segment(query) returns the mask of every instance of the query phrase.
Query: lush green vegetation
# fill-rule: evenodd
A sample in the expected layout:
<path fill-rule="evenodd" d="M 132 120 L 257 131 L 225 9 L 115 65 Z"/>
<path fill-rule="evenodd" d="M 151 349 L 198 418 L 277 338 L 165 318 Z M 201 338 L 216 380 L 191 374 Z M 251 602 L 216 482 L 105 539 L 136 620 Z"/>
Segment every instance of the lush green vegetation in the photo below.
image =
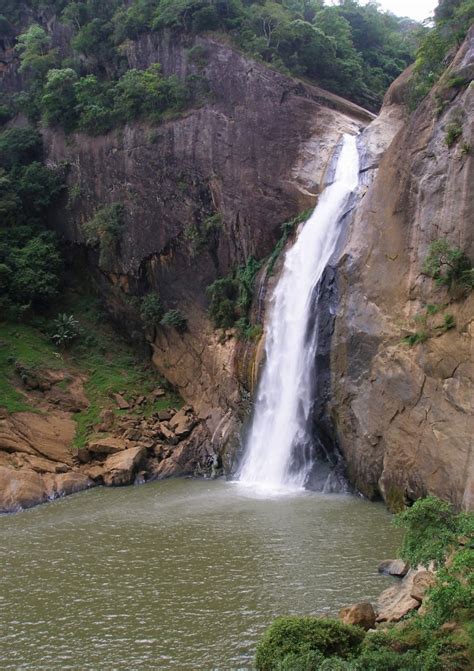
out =
<path fill-rule="evenodd" d="M 255 278 L 263 262 L 257 262 L 253 257 L 249 257 L 246 265 L 238 267 L 230 276 L 216 280 L 207 289 L 210 299 L 209 313 L 216 328 L 230 328 L 237 325 L 239 333 L 245 337 L 253 337 L 258 334 L 256 329 L 249 324 L 249 313 L 252 301 Z"/>
<path fill-rule="evenodd" d="M 364 637 L 363 629 L 343 624 L 335 620 L 311 617 L 287 616 L 276 619 L 266 631 L 258 645 L 256 653 L 256 666 L 258 671 L 271 671 L 276 668 L 281 668 L 281 663 L 285 663 L 284 668 L 290 669 L 289 662 L 300 665 L 302 656 L 305 662 L 311 661 L 309 668 L 319 668 L 319 664 L 327 657 L 336 656 L 343 658 L 357 650 Z"/>
<path fill-rule="evenodd" d="M 304 211 L 281 226 L 281 236 L 270 255 L 261 261 L 257 261 L 250 256 L 245 266 L 239 266 L 228 276 L 214 281 L 207 289 L 210 299 L 209 314 L 216 328 L 224 329 L 236 327 L 240 337 L 248 340 L 259 337 L 263 331 L 259 324 L 250 324 L 250 310 L 253 297 L 255 281 L 258 272 L 265 264 L 268 275 L 272 273 L 276 262 L 284 247 L 291 233 L 297 226 L 308 218 L 310 211 Z"/>
<path fill-rule="evenodd" d="M 99 266 L 104 267 L 113 261 L 123 228 L 123 206 L 117 202 L 99 209 L 89 221 L 83 226 L 86 243 L 91 246 L 99 246 L 100 251 L 99 260 Z"/>
<path fill-rule="evenodd" d="M 439 0 L 435 13 L 435 25 L 433 29 L 427 32 L 417 52 L 415 67 L 408 92 L 408 101 L 411 108 L 415 109 L 437 81 L 447 67 L 447 56 L 453 48 L 461 43 L 474 19 L 474 0 Z M 462 79 L 446 81 L 447 88 L 456 88 L 468 85 L 469 81 Z M 444 105 L 441 99 L 438 112 L 442 112 Z M 448 147 L 451 141 L 447 136 Z"/>
<path fill-rule="evenodd" d="M 21 68 L 30 81 L 28 90 L 7 105 L 0 114 L 7 117 L 16 109 L 26 110 L 31 117 L 70 131 L 75 129 L 94 134 L 102 133 L 119 124 L 140 117 L 155 120 L 180 111 L 204 90 L 196 84 L 199 74 L 185 82 L 161 75 L 158 64 L 144 70 L 128 70 L 126 54 L 129 43 L 145 32 L 166 29 L 185 35 L 213 31 L 227 34 L 238 47 L 270 65 L 306 78 L 371 108 L 377 108 L 388 85 L 414 58 L 418 24 L 380 10 L 376 3 L 361 4 L 356 0 L 342 0 L 336 7 L 321 0 L 136 0 L 127 3 L 122 0 L 74 0 L 16 3 L 4 0 L 0 20 L 0 31 L 10 39 L 18 32 L 22 3 L 36 9 L 41 5 L 48 5 L 73 32 L 68 51 L 51 43 L 51 36 L 42 25 L 33 22 L 17 39 L 17 50 L 21 59 Z M 207 56 L 198 45 L 199 52 L 189 53 L 198 68 L 205 66 Z"/>
<path fill-rule="evenodd" d="M 75 447 L 82 447 L 100 420 L 100 414 L 103 409 L 110 408 L 117 414 L 121 414 L 114 401 L 113 394 L 118 392 L 128 400 L 141 395 L 147 396 L 154 388 L 167 385 L 149 363 L 135 353 L 132 346 L 119 336 L 109 323 L 96 296 L 68 290 L 57 304 L 62 311 L 52 320 L 49 315 L 32 319 L 27 323 L 0 322 L 0 406 L 10 412 L 36 411 L 22 392 L 21 378 L 42 370 L 59 369 L 66 373 L 65 381 L 66 386 L 79 375 L 85 379 L 85 392 L 90 404 L 88 408 L 74 415 L 77 425 Z M 167 407 L 180 405 L 181 401 L 169 388 L 165 396 L 148 401 L 146 405 L 140 406 L 140 415 L 146 415 Z"/>
<path fill-rule="evenodd" d="M 414 566 L 421 564 L 427 567 L 434 561 L 438 569 L 435 583 L 424 602 L 425 614 L 416 613 L 402 622 L 374 632 L 364 632 L 332 620 L 312 617 L 284 617 L 276 619 L 265 633 L 257 647 L 256 666 L 259 671 L 468 671 L 474 664 L 474 515 L 470 513 L 455 513 L 451 505 L 434 497 L 426 497 L 396 516 L 395 524 L 406 530 L 400 556 Z"/>
<path fill-rule="evenodd" d="M 0 310 L 4 316 L 20 317 L 34 310 L 47 308 L 58 295 L 62 262 L 55 235 L 46 226 L 48 208 L 63 189 L 63 181 L 60 173 L 41 164 L 41 140 L 39 134 L 32 128 L 15 128 L 0 132 Z"/>

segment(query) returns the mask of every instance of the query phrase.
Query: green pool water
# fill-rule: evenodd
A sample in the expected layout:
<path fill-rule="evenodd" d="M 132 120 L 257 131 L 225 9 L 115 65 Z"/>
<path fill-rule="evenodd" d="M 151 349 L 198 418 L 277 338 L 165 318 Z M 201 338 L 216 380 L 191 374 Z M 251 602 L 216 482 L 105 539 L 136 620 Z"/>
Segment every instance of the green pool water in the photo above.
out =
<path fill-rule="evenodd" d="M 264 499 L 235 484 L 220 481 L 174 480 L 120 489 L 96 489 L 0 519 L 1 538 L 0 563 L 0 669 L 103 671 L 121 670 L 250 670 L 258 636 L 278 614 L 337 614 L 339 608 L 359 600 L 372 600 L 391 582 L 377 573 L 377 562 L 394 554 L 401 536 L 390 526 L 390 516 L 382 506 L 351 496 L 324 496 L 308 492 Z"/>

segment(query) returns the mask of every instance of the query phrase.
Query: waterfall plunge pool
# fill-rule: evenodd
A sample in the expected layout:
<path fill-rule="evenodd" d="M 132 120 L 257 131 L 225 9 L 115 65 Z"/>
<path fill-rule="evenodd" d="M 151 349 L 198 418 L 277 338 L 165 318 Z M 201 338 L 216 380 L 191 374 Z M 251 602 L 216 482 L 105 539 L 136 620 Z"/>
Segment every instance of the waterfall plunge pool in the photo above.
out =
<path fill-rule="evenodd" d="M 351 496 L 322 495 L 308 492 L 263 498 L 238 485 L 222 481 L 172 480 L 119 489 L 94 489 L 17 514 L 1 517 L 0 668 L 4 671 L 25 669 L 37 671 L 127 671 L 144 670 L 211 671 L 250 670 L 257 638 L 276 615 L 284 614 L 337 614 L 339 608 L 360 600 L 374 600 L 392 580 L 377 574 L 377 562 L 394 556 L 401 534 L 390 526 L 390 516 L 382 506 Z"/>

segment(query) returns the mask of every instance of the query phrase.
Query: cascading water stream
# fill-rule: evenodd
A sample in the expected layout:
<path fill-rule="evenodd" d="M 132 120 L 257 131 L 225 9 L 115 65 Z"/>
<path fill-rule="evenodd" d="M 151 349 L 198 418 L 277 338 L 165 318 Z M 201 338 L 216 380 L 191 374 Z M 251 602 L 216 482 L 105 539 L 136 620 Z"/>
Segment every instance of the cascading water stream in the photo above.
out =
<path fill-rule="evenodd" d="M 359 161 L 355 136 L 344 135 L 333 182 L 322 192 L 315 210 L 304 225 L 291 249 L 286 253 L 282 273 L 271 300 L 271 308 L 265 346 L 266 360 L 258 389 L 254 415 L 238 477 L 241 483 L 272 491 L 302 488 L 312 465 L 311 452 L 311 414 L 314 398 L 314 365 L 317 343 L 316 333 L 308 333 L 311 320 L 312 296 L 326 266 L 335 250 L 341 226 L 341 221 L 346 211 L 349 199 L 358 184 Z"/>

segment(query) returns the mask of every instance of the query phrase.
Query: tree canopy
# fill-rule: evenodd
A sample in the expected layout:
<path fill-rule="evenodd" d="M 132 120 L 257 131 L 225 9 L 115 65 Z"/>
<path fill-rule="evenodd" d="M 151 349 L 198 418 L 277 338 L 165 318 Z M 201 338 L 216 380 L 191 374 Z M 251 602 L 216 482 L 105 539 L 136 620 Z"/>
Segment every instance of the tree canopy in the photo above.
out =
<path fill-rule="evenodd" d="M 319 0 L 72 0 L 26 0 L 19 4 L 4 0 L 4 23 L 0 22 L 0 30 L 15 32 L 21 24 L 21 6 L 48 6 L 73 33 L 68 50 L 52 48 L 47 26 L 34 22 L 18 36 L 16 47 L 21 59 L 21 69 L 35 81 L 31 92 L 34 102 L 29 104 L 33 116 L 43 116 L 47 123 L 90 131 L 94 127 L 93 118 L 97 118 L 96 132 L 103 132 L 105 127 L 120 122 L 116 115 L 113 121 L 110 114 L 111 103 L 125 86 L 138 84 L 138 75 L 134 75 L 119 84 L 113 92 L 105 95 L 105 83 L 116 84 L 125 74 L 127 64 L 124 55 L 128 41 L 137 39 L 144 32 L 166 30 L 187 34 L 217 31 L 226 33 L 239 48 L 270 65 L 305 78 L 374 110 L 379 106 L 387 86 L 414 58 L 416 41 L 413 37 L 418 25 L 381 10 L 375 1 L 364 5 L 357 0 L 341 0 L 335 5 Z M 82 80 L 91 76 L 97 79 L 96 94 L 88 105 L 60 111 L 55 107 L 64 89 L 68 101 L 74 103 L 74 95 L 92 85 L 89 78 L 83 85 Z M 183 104 L 183 91 L 176 95 L 176 82 L 170 81 L 164 88 L 172 89 L 173 109 Z M 130 111 L 125 104 L 125 121 Z M 145 114 L 146 103 L 139 113 Z"/>

